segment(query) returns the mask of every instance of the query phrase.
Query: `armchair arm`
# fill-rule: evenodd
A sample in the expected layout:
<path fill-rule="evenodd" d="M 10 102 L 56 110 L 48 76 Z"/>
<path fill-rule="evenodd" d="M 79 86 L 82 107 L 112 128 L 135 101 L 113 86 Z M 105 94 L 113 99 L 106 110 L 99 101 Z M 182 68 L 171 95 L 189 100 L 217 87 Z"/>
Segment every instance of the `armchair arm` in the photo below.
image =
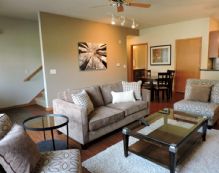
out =
<path fill-rule="evenodd" d="M 54 99 L 53 102 L 53 110 L 54 114 L 61 114 L 66 115 L 69 119 L 69 136 L 75 140 L 82 144 L 84 144 L 88 142 L 88 121 L 87 110 L 84 108 L 75 104 L 59 99 Z M 58 129 L 65 134 L 67 134 L 67 131 L 65 127 Z"/>
<path fill-rule="evenodd" d="M 151 91 L 147 89 L 142 89 L 142 100 L 145 101 L 146 101 L 148 109 L 149 113 L 150 111 L 150 105 L 151 95 Z"/>

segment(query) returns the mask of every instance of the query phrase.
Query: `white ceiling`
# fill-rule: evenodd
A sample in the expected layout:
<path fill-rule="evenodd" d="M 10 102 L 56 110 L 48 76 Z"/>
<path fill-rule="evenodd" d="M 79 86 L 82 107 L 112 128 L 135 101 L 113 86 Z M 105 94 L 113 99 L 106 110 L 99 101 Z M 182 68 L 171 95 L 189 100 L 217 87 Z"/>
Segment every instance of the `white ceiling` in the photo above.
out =
<path fill-rule="evenodd" d="M 219 19 L 219 0 L 133 0 L 136 2 L 141 2 L 150 3 L 151 7 L 148 9 L 132 7 L 125 7 L 125 11 L 122 13 L 117 13 L 115 8 L 109 5 L 109 0 L 0 0 L 0 15 L 14 17 L 30 19 L 37 19 L 37 15 L 38 11 L 42 11 L 47 12 L 85 19 L 107 23 L 110 23 L 112 12 L 116 15 L 122 14 L 129 18 L 135 18 L 138 23 L 139 23 L 141 28 L 159 25 L 171 23 L 198 18 L 207 17 L 213 17 Z"/>

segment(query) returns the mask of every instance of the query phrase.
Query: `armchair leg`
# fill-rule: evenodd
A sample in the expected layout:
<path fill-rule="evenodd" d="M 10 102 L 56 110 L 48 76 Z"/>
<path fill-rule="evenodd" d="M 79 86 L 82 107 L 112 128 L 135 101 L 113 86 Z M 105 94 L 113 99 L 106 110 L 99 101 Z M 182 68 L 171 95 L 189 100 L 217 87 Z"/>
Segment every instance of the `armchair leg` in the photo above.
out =
<path fill-rule="evenodd" d="M 83 150 L 87 150 L 88 146 L 88 144 L 81 144 L 81 149 Z"/>

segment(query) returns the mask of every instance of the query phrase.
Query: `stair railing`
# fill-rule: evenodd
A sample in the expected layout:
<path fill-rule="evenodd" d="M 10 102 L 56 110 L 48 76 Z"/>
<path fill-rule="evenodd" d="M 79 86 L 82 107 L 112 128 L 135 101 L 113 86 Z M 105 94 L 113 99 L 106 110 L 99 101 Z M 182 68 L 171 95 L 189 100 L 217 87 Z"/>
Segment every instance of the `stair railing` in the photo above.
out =
<path fill-rule="evenodd" d="M 38 73 L 42 70 L 42 65 L 35 70 L 29 75 L 24 79 L 24 82 L 29 81 Z"/>

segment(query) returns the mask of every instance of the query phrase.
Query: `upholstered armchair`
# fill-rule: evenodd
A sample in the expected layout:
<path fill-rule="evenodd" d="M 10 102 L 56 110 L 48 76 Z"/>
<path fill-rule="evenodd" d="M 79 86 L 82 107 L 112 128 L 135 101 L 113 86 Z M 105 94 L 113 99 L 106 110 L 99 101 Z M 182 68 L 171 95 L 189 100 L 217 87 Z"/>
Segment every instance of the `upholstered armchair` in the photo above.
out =
<path fill-rule="evenodd" d="M 5 114 L 0 114 L 0 172 L 3 173 L 25 172 L 26 173 L 30 172 L 33 173 L 81 173 L 81 163 L 80 150 L 76 149 L 62 150 L 56 151 L 52 151 L 40 153 L 38 150 L 36 145 L 26 133 L 23 128 L 23 127 L 16 124 L 13 125 L 9 117 Z"/>

